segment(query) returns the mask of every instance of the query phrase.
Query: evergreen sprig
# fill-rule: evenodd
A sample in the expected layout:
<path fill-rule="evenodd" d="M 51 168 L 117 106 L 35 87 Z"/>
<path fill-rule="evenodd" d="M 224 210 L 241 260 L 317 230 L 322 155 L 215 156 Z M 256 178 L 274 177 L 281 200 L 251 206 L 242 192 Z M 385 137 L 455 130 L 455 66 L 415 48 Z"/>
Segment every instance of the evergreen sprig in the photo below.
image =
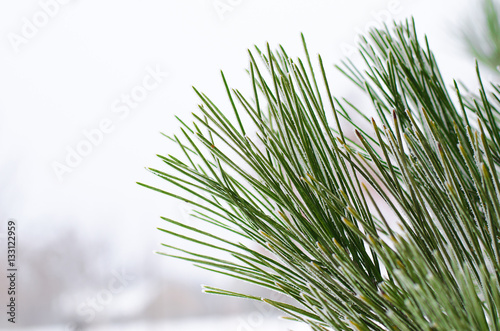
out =
<path fill-rule="evenodd" d="M 305 59 L 292 60 L 282 48 L 250 51 L 250 75 L 253 91 L 249 97 L 230 87 L 222 74 L 233 114 L 221 110 L 204 94 L 195 89 L 202 102 L 192 124 L 182 123 L 182 136 L 174 136 L 183 157 L 159 156 L 168 167 L 169 171 L 148 170 L 184 191 L 182 195 L 141 184 L 146 187 L 194 205 L 196 218 L 220 230 L 216 231 L 165 218 L 170 225 L 160 231 L 200 245 L 200 250 L 192 251 L 166 245 L 169 253 L 159 253 L 190 261 L 198 266 L 270 289 L 291 298 L 292 302 L 283 302 L 206 286 L 205 292 L 261 300 L 285 312 L 288 317 L 309 324 L 313 330 L 500 330 L 500 246 L 499 118 L 500 86 L 494 84 L 487 91 L 478 75 L 481 88 L 477 96 L 461 92 L 456 81 L 452 89 L 447 88 L 426 39 L 419 41 L 413 20 L 389 28 L 373 30 L 359 47 L 365 63 L 363 69 L 348 60 L 338 68 L 371 98 L 378 117 L 370 119 L 352 104 L 333 97 L 321 56 L 316 72 L 304 41 Z M 348 122 L 358 127 L 348 114 L 354 109 L 372 125 L 372 133 L 356 129 L 357 139 L 349 139 L 341 124 Z"/>

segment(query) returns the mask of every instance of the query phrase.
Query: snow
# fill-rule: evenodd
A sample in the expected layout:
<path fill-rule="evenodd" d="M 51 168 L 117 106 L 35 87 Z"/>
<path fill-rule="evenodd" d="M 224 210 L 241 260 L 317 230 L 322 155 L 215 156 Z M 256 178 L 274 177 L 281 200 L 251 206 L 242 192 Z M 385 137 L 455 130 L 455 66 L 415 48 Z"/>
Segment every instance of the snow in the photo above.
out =
<path fill-rule="evenodd" d="M 222 317 L 194 318 L 183 320 L 156 322 L 157 323 L 144 322 L 140 322 L 95 326 L 85 328 L 84 330 L 95 331 L 190 331 L 310 331 L 311 329 L 306 324 L 285 320 L 277 317 L 264 319 L 250 315 Z M 50 326 L 27 328 L 16 328 L 17 330 L 28 331 L 70 331 L 67 326 L 55 325 Z"/>

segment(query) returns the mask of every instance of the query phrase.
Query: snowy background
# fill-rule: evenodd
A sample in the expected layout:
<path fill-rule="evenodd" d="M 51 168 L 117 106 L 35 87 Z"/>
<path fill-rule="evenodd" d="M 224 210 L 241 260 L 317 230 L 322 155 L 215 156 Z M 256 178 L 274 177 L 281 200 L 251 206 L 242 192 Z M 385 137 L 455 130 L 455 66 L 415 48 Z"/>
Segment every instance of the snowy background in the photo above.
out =
<path fill-rule="evenodd" d="M 164 184 L 143 169 L 147 166 L 161 166 L 155 155 L 168 153 L 174 146 L 159 134 L 174 132 L 178 126 L 174 114 L 185 118 L 196 109 L 197 100 L 191 86 L 195 86 L 217 101 L 225 101 L 219 70 L 223 69 L 231 86 L 251 91 L 245 71 L 248 63 L 247 49 L 255 45 L 284 45 L 289 55 L 302 56 L 300 32 L 305 33 L 310 52 L 322 54 L 332 81 L 338 77 L 334 87 L 336 95 L 356 100 L 357 92 L 332 68 L 355 47 L 356 35 L 385 21 L 401 20 L 414 15 L 419 32 L 427 34 L 446 80 L 458 77 L 471 87 L 475 86 L 473 59 L 464 51 L 456 32 L 462 21 L 473 13 L 478 0 L 282 0 L 278 1 L 246 0 L 139 1 L 135 0 L 39 0 L 5 1 L 0 2 L 0 231 L 4 235 L 8 218 L 18 222 L 18 311 L 16 328 L 30 330 L 288 330 L 308 330 L 297 324 L 278 320 L 276 312 L 244 301 L 201 294 L 200 283 L 244 290 L 246 285 L 196 269 L 188 264 L 154 254 L 168 238 L 155 229 L 162 225 L 160 215 L 191 222 L 188 209 L 175 201 L 136 185 L 136 180 L 165 188 Z M 6 304 L 5 237 L 0 235 L 0 304 Z M 1 309 L 0 327 L 11 328 Z"/>

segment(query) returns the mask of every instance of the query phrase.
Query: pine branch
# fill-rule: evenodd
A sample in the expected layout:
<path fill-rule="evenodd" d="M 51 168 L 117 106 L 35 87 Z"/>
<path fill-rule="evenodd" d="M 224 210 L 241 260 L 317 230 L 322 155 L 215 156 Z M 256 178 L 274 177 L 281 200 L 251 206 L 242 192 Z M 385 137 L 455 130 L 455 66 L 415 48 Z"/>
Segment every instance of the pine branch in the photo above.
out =
<path fill-rule="evenodd" d="M 366 63 L 362 69 L 347 61 L 339 69 L 372 98 L 378 119 L 366 119 L 373 127 L 373 134 L 357 129 L 358 142 L 350 141 L 340 123 L 340 116 L 355 125 L 345 110 L 353 105 L 333 97 L 322 59 L 318 58 L 319 74 L 315 71 L 305 43 L 305 61 L 291 59 L 283 49 L 250 52 L 251 97 L 231 88 L 222 74 L 232 110 L 231 117 L 221 110 L 204 94 L 195 89 L 202 102 L 191 125 L 182 123 L 182 137 L 174 137 L 184 157 L 160 156 L 169 168 L 168 172 L 150 169 L 152 173 L 185 191 L 182 195 L 142 185 L 194 205 L 199 219 L 218 231 L 189 226 L 167 218 L 170 228 L 160 229 L 165 233 L 200 245 L 199 252 L 163 245 L 176 253 L 161 253 L 190 261 L 200 267 L 265 287 L 289 297 L 295 304 L 286 303 L 206 286 L 206 292 L 261 300 L 281 310 L 291 318 L 307 323 L 316 330 L 500 330 L 499 256 L 500 184 L 498 178 L 500 136 L 498 126 L 500 87 L 495 85 L 490 93 L 482 86 L 477 96 L 462 93 L 456 84 L 452 95 L 446 86 L 426 39 L 419 41 L 413 20 L 389 29 L 374 30 L 359 48 Z M 381 213 L 381 203 L 392 209 L 392 216 Z M 217 251 L 212 256 L 206 249 Z"/>

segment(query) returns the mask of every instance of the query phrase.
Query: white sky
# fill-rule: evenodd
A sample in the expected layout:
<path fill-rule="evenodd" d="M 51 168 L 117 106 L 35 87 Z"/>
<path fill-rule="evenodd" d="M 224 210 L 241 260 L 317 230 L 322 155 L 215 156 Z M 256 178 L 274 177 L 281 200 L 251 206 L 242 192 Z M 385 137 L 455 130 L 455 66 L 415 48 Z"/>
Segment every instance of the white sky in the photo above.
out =
<path fill-rule="evenodd" d="M 154 154 L 167 152 L 169 145 L 157 132 L 172 132 L 177 126 L 173 114 L 187 114 L 196 109 L 197 100 L 191 88 L 193 84 L 218 100 L 225 100 L 218 70 L 223 69 L 234 86 L 249 89 L 244 70 L 247 65 L 246 49 L 255 44 L 262 46 L 268 41 L 273 45 L 284 44 L 289 54 L 302 55 L 299 32 L 304 32 L 312 52 L 320 52 L 327 63 L 334 64 L 341 58 L 340 44 L 353 44 L 354 35 L 377 16 L 373 15 L 389 8 L 399 8 L 393 19 L 402 19 L 413 13 L 421 30 L 437 29 L 430 37 L 434 47 L 445 50 L 439 57 L 450 56 L 445 52 L 451 46 L 456 46 L 450 53 L 460 53 L 460 49 L 449 40 L 443 45 L 443 36 L 451 38 L 451 23 L 459 24 L 449 13 L 456 11 L 459 1 L 399 1 L 400 5 L 389 5 L 392 1 L 236 1 L 232 11 L 223 13 L 224 20 L 220 19 L 211 1 L 73 1 L 59 7 L 57 14 L 16 52 L 8 40 L 9 33 L 21 34 L 25 17 L 32 21 L 41 8 L 36 1 L 1 2 L 0 7 L 0 57 L 0 92 L 0 149 L 2 166 L 15 165 L 17 173 L 5 173 L 13 186 L 6 196 L 14 202 L 3 210 L 4 216 L 17 218 L 24 222 L 68 222 L 67 217 L 91 226 L 117 222 L 144 229 L 142 222 L 151 223 L 150 216 L 167 212 L 170 205 L 133 184 L 136 180 L 154 181 L 141 167 L 157 164 Z M 63 175 L 63 181 L 58 180 L 51 166 L 53 161 L 64 162 L 67 146 L 74 148 L 85 138 L 81 131 L 97 128 L 101 119 L 109 118 L 115 127 L 73 172 Z M 111 110 L 114 102 L 141 82 L 147 74 L 146 67 L 157 67 L 169 74 L 124 120 Z M 457 60 L 447 58 L 445 63 Z"/>

